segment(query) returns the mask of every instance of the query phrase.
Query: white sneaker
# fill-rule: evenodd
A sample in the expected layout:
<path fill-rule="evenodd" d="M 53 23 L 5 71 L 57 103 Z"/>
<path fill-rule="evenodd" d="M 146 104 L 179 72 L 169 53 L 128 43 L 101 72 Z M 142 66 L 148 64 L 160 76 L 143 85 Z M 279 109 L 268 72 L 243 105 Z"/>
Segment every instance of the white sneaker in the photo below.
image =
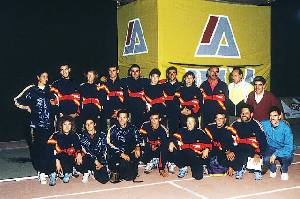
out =
<path fill-rule="evenodd" d="M 83 183 L 88 183 L 89 177 L 89 173 L 84 173 L 82 180 Z"/>
<path fill-rule="evenodd" d="M 276 172 L 271 172 L 270 170 L 270 176 L 271 178 L 275 178 L 276 176 Z"/>
<path fill-rule="evenodd" d="M 147 163 L 147 164 L 144 170 L 144 173 L 149 174 L 152 170 L 154 166 L 155 165 L 151 162 Z"/>
<path fill-rule="evenodd" d="M 169 161 L 168 166 L 168 172 L 174 174 L 175 172 L 176 165 L 174 163 L 170 163 Z"/>
<path fill-rule="evenodd" d="M 158 168 L 159 162 L 159 158 L 153 158 L 151 161 L 153 165 L 153 167 Z"/>
<path fill-rule="evenodd" d="M 39 179 L 40 183 L 44 185 L 45 184 L 47 184 L 47 181 L 45 173 L 40 173 L 39 175 Z"/>
<path fill-rule="evenodd" d="M 289 176 L 288 178 L 288 173 L 282 173 L 281 176 L 281 180 L 285 180 L 284 181 L 288 180 Z"/>

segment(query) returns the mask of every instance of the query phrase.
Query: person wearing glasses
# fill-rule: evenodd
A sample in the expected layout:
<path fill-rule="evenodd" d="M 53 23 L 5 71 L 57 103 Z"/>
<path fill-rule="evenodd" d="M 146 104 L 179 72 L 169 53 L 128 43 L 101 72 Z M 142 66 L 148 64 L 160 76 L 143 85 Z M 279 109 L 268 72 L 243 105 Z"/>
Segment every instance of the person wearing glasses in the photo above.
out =
<path fill-rule="evenodd" d="M 270 108 L 274 106 L 278 106 L 280 108 L 282 117 L 283 119 L 283 109 L 279 99 L 275 97 L 272 93 L 266 90 L 265 91 L 266 85 L 266 81 L 264 77 L 260 76 L 256 76 L 253 81 L 254 87 L 254 91 L 252 91 L 249 95 L 247 100 L 247 104 L 253 106 L 254 110 L 253 114 L 253 118 L 259 121 L 265 120 L 269 119 L 269 112 Z"/>

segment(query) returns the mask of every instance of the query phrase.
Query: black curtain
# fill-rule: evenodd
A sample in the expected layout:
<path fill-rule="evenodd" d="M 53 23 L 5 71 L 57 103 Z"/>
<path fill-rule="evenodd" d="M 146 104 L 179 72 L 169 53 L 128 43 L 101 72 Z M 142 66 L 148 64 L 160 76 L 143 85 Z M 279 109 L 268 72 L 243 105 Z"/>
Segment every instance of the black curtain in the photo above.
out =
<path fill-rule="evenodd" d="M 67 63 L 71 65 L 73 78 L 79 82 L 83 82 L 83 74 L 86 69 L 92 67 L 97 69 L 100 73 L 104 73 L 105 67 L 112 64 L 117 64 L 117 25 L 116 2 L 109 0 L 99 0 L 77 1 L 68 0 L 32 1 L 11 0 L 0 4 L 0 22 L 1 26 L 0 31 L 0 64 L 1 69 L 0 76 L 0 87 L 1 91 L 0 104 L 0 141 L 17 140 L 24 139 L 24 134 L 26 130 L 27 117 L 26 113 L 14 107 L 13 103 L 13 99 L 22 89 L 36 81 L 36 74 L 37 68 L 42 68 L 49 72 L 49 82 L 53 81 L 59 77 L 58 72 L 58 66 L 62 63 Z"/>

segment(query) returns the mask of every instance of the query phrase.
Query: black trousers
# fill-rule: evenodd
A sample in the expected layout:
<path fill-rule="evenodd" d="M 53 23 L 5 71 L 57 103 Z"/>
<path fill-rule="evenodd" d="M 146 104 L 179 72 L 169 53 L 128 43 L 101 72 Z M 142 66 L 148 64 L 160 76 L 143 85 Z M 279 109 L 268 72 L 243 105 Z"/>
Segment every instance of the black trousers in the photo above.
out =
<path fill-rule="evenodd" d="M 111 154 L 111 156 L 108 162 L 109 162 L 108 166 L 109 166 L 110 171 L 114 173 L 119 173 L 120 179 L 123 179 L 127 181 L 131 181 L 135 179 L 137 177 L 138 173 L 138 167 L 139 159 L 135 158 L 134 154 L 130 153 L 132 154 L 126 154 L 130 156 L 130 161 L 126 161 L 118 155 L 116 154 Z"/>
<path fill-rule="evenodd" d="M 193 151 L 189 149 L 185 149 L 183 150 L 175 150 L 173 153 L 172 152 L 170 157 L 173 162 L 180 168 L 187 166 L 190 166 L 192 171 L 192 177 L 196 179 L 197 180 L 199 180 L 203 178 L 203 164 L 205 164 L 206 160 L 203 160 L 198 154 Z"/>
<path fill-rule="evenodd" d="M 144 153 L 142 157 L 142 162 L 146 164 L 150 162 L 152 158 L 159 158 L 159 162 L 158 166 L 159 170 L 163 170 L 165 167 L 166 163 L 168 160 L 168 150 L 166 146 L 162 145 L 158 147 L 155 151 L 152 151 L 151 145 L 150 144 L 146 144 L 144 148 Z"/>
<path fill-rule="evenodd" d="M 73 169 L 73 168 L 75 165 L 75 157 L 72 155 L 68 155 L 65 153 L 61 153 L 56 156 L 56 158 L 61 161 L 60 162 L 62 167 L 63 172 L 66 173 L 72 173 Z"/>
<path fill-rule="evenodd" d="M 48 130 L 47 129 L 31 128 L 31 138 L 30 153 L 34 169 L 39 172 L 48 174 L 54 172 L 55 170 L 55 160 L 53 151 L 54 151 L 52 146 L 48 144 L 47 143 L 48 140 L 52 133 Z"/>
<path fill-rule="evenodd" d="M 89 156 L 83 156 L 83 161 L 81 165 L 77 165 L 76 168 L 79 171 L 83 174 L 83 173 L 87 173 L 88 171 L 89 170 L 94 172 L 94 176 L 97 181 L 103 184 L 107 183 L 109 181 L 109 177 L 107 165 L 103 165 L 103 167 L 102 168 L 98 170 L 96 169 L 95 160 Z"/>

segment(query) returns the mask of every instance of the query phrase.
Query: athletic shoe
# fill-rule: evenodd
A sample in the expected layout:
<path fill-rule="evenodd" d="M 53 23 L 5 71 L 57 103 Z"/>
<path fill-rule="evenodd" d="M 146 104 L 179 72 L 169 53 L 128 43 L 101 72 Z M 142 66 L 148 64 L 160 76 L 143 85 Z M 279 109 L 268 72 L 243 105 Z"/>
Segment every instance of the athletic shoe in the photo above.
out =
<path fill-rule="evenodd" d="M 47 184 L 47 181 L 45 173 L 40 173 L 39 176 L 39 180 L 41 184 Z"/>
<path fill-rule="evenodd" d="M 71 173 L 65 173 L 63 178 L 63 182 L 66 183 L 68 183 L 69 182 L 72 175 Z"/>
<path fill-rule="evenodd" d="M 144 173 L 149 174 L 152 170 L 154 166 L 154 164 L 151 160 L 149 163 L 148 162 L 144 170 Z"/>
<path fill-rule="evenodd" d="M 75 167 L 73 167 L 72 176 L 76 178 L 78 178 L 80 174 L 81 173 L 77 171 Z"/>
<path fill-rule="evenodd" d="M 159 158 L 154 158 L 150 161 L 153 163 L 153 167 L 158 168 L 159 160 Z"/>
<path fill-rule="evenodd" d="M 178 177 L 181 178 L 185 177 L 187 173 L 187 167 L 184 167 L 179 169 Z"/>
<path fill-rule="evenodd" d="M 49 177 L 49 186 L 55 186 L 56 184 L 56 172 L 54 172 L 50 174 Z"/>
<path fill-rule="evenodd" d="M 254 172 L 255 178 L 255 180 L 262 180 L 262 173 L 260 171 L 256 171 Z"/>
<path fill-rule="evenodd" d="M 238 171 L 235 172 L 235 178 L 238 179 L 242 179 L 244 174 L 245 174 L 245 172 L 242 168 L 242 170 Z"/>
<path fill-rule="evenodd" d="M 82 180 L 83 183 L 88 183 L 89 177 L 89 173 L 84 173 Z"/>
<path fill-rule="evenodd" d="M 176 165 L 174 163 L 170 163 L 169 161 L 168 166 L 168 172 L 174 174 L 175 172 Z"/>
<path fill-rule="evenodd" d="M 287 181 L 289 178 L 288 173 L 282 173 L 281 176 L 281 180 Z"/>
<path fill-rule="evenodd" d="M 271 178 L 275 178 L 276 176 L 276 172 L 271 172 L 270 170 L 270 176 Z"/>

